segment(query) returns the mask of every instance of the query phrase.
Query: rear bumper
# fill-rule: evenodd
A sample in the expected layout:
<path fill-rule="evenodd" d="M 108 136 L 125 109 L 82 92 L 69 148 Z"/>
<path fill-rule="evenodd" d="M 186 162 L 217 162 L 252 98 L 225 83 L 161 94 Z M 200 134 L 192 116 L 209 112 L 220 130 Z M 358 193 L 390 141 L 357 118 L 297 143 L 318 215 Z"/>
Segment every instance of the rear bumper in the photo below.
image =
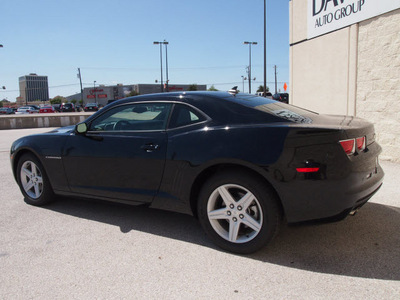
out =
<path fill-rule="evenodd" d="M 317 179 L 311 178 L 301 178 L 288 182 L 280 182 L 277 189 L 283 205 L 287 221 L 291 223 L 330 218 L 341 215 L 346 215 L 351 211 L 359 208 L 363 205 L 378 191 L 382 184 L 384 176 L 384 173 L 378 162 L 374 167 L 367 170 L 359 171 L 361 170 L 354 171 L 341 178 L 330 179 L 329 176 Z M 298 191 L 296 194 L 291 191 Z"/>

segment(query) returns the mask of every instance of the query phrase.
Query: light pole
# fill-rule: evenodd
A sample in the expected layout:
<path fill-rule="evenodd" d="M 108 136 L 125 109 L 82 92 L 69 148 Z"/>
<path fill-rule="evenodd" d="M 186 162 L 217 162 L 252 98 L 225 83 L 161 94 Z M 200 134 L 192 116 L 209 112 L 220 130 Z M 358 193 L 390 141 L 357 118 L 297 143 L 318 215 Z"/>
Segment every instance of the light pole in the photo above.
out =
<path fill-rule="evenodd" d="M 166 91 L 169 92 L 169 86 L 168 69 L 168 60 L 167 45 L 169 44 L 165 39 L 163 42 L 164 46 L 165 44 L 166 60 Z"/>
<path fill-rule="evenodd" d="M 264 97 L 266 97 L 267 87 L 267 62 L 266 47 L 267 43 L 266 42 L 266 17 L 267 11 L 266 0 L 264 0 Z"/>
<path fill-rule="evenodd" d="M 242 44 L 249 45 L 249 67 L 248 71 L 249 87 L 249 94 L 251 94 L 251 46 L 253 45 L 257 45 L 257 42 L 253 42 L 245 41 L 246 42 L 242 42 L 244 43 Z"/>
<path fill-rule="evenodd" d="M 242 85 L 243 91 L 242 91 L 244 94 L 244 81 L 247 80 L 247 77 L 246 77 L 242 75 L 241 78 L 242 76 Z"/>
<path fill-rule="evenodd" d="M 97 104 L 96 88 L 95 87 L 96 81 L 94 81 L 94 87 L 93 92 L 95 96 L 95 103 Z"/>
<path fill-rule="evenodd" d="M 162 45 L 164 44 L 166 48 L 166 52 L 167 50 L 167 48 L 168 42 L 164 40 L 163 42 L 158 41 L 154 41 L 153 44 L 158 45 L 160 45 L 160 56 L 161 74 L 161 92 L 164 92 L 163 80 L 163 76 L 162 59 Z M 167 67 L 167 92 L 168 90 L 168 65 Z"/>

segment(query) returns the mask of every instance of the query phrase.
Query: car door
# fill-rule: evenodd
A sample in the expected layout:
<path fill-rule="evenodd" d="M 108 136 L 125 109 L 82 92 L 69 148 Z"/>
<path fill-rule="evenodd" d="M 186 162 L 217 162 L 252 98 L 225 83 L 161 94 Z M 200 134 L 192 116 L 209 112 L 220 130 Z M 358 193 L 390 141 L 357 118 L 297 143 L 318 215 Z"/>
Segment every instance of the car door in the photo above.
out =
<path fill-rule="evenodd" d="M 158 190 L 164 169 L 167 145 L 167 138 L 165 129 L 171 108 L 171 104 L 162 102 L 150 103 L 131 103 L 110 108 L 89 123 L 88 130 L 85 134 L 74 133 L 69 137 L 65 146 L 63 160 L 66 174 L 71 192 L 105 198 L 109 198 L 141 202 L 151 202 Z"/>

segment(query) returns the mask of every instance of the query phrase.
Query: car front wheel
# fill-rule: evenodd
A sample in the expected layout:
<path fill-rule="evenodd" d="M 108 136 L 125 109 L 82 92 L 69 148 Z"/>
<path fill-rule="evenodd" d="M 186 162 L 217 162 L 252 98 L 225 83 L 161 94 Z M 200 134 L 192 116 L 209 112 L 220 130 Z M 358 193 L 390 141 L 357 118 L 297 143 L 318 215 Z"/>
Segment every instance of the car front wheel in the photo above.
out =
<path fill-rule="evenodd" d="M 281 219 L 281 213 L 277 198 L 269 186 L 263 181 L 246 173 L 222 173 L 216 175 L 206 182 L 200 194 L 198 205 L 198 215 L 202 226 L 209 237 L 220 247 L 228 251 L 236 253 L 246 254 L 254 252 L 265 246 L 277 233 Z"/>
<path fill-rule="evenodd" d="M 44 169 L 42 165 L 38 159 L 34 155 L 30 154 L 24 154 L 21 158 L 18 163 L 17 170 L 17 177 L 19 186 L 25 198 L 25 202 L 29 204 L 38 206 L 46 204 L 53 200 L 54 196 L 51 186 Z"/>

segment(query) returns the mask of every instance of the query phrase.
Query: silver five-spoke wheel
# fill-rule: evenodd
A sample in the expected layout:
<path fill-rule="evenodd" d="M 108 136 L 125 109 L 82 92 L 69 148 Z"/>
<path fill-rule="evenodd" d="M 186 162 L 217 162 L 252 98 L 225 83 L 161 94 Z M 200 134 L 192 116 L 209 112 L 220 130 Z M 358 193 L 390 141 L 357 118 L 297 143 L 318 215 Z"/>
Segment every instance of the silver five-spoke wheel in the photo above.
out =
<path fill-rule="evenodd" d="M 21 190 L 25 197 L 25 201 L 29 204 L 38 206 L 46 204 L 53 200 L 54 194 L 45 170 L 39 159 L 31 153 L 24 153 L 18 160 L 16 172 L 19 186 Z"/>
<path fill-rule="evenodd" d="M 261 205 L 255 196 L 248 190 L 240 185 L 232 184 L 226 184 L 217 188 L 210 196 L 207 207 L 207 212 L 211 225 L 217 234 L 218 234 L 223 238 L 234 243 L 245 243 L 255 238 L 260 231 L 262 226 L 263 216 Z"/>
<path fill-rule="evenodd" d="M 237 253 L 246 254 L 254 252 L 265 246 L 274 237 L 278 230 L 282 214 L 276 194 L 266 181 L 250 172 L 231 168 L 217 173 L 210 177 L 203 185 L 200 192 L 197 205 L 197 214 L 203 228 L 212 241 L 222 248 L 229 251 Z"/>
<path fill-rule="evenodd" d="M 27 195 L 33 199 L 38 199 L 41 195 L 43 191 L 43 179 L 41 171 L 35 163 L 31 161 L 25 161 L 21 168 L 20 175 L 21 181 L 23 188 Z"/>

